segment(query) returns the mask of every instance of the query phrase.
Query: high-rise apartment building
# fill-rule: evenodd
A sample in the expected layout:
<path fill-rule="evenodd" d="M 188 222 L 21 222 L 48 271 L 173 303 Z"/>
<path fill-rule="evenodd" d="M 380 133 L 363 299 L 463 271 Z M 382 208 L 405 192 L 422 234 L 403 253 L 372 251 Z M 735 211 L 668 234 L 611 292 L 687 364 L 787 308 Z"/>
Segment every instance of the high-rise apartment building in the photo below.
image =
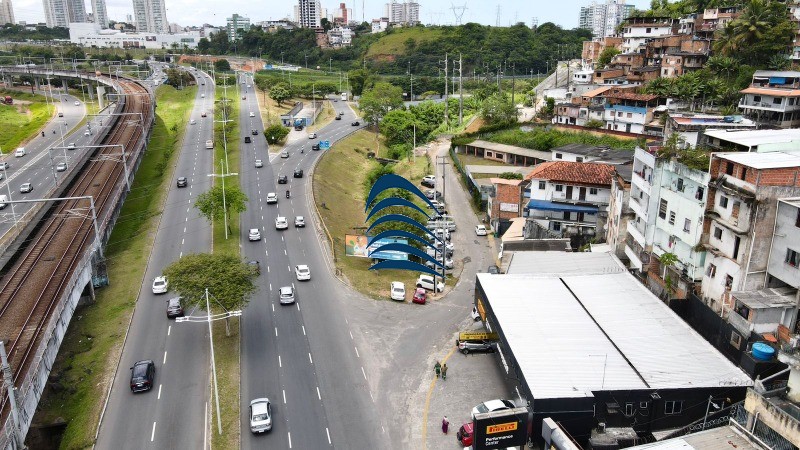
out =
<path fill-rule="evenodd" d="M 625 4 L 625 0 L 605 0 L 605 4 L 594 0 L 589 6 L 581 7 L 578 27 L 591 30 L 594 38 L 601 39 L 605 37 L 614 35 L 616 27 L 625 19 L 630 15 L 635 8 L 634 5 Z"/>
<path fill-rule="evenodd" d="M 106 4 L 105 0 L 92 0 L 92 8 L 94 20 L 95 23 L 98 24 L 101 29 L 107 29 L 109 23 L 107 11 Z"/>
<path fill-rule="evenodd" d="M 11 0 L 0 0 L 0 25 L 11 24 L 15 23 L 13 8 Z"/>
<path fill-rule="evenodd" d="M 385 12 L 384 16 L 388 18 L 390 24 L 400 24 L 409 26 L 413 26 L 419 23 L 419 3 L 407 0 L 400 4 L 397 0 L 393 0 L 389 3 L 385 4 Z"/>
<path fill-rule="evenodd" d="M 167 34 L 169 31 L 169 24 L 167 20 L 165 4 L 164 0 L 133 0 L 133 7 L 136 24 L 136 28 L 138 32 L 146 32 Z"/>
<path fill-rule="evenodd" d="M 46 23 L 48 27 L 68 27 L 70 23 L 76 23 L 87 22 L 87 16 L 83 0 L 43 0 L 43 4 L 45 12 Z"/>
<path fill-rule="evenodd" d="M 295 6 L 295 20 L 298 25 L 303 28 L 317 28 L 321 27 L 321 5 L 319 0 L 298 0 L 298 5 Z"/>
<path fill-rule="evenodd" d="M 347 8 L 345 3 L 340 3 L 339 7 L 336 9 L 334 11 L 333 21 L 335 25 L 348 25 L 349 21 L 354 20 L 353 14 L 351 8 Z"/>
<path fill-rule="evenodd" d="M 239 31 L 245 32 L 249 30 L 251 25 L 249 18 L 241 16 L 237 14 L 233 14 L 232 17 L 227 18 L 227 33 L 229 41 L 235 41 L 243 36 Z"/>

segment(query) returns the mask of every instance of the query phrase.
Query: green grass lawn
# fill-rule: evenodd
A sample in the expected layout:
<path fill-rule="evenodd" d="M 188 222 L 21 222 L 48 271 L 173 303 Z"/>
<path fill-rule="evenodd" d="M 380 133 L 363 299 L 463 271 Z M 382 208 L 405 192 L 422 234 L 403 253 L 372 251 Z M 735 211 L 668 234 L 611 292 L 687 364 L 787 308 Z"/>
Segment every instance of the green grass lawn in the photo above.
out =
<path fill-rule="evenodd" d="M 231 336 L 226 336 L 225 321 L 217 321 L 213 323 L 215 357 L 223 431 L 223 436 L 218 436 L 216 422 L 216 408 L 209 406 L 211 410 L 210 422 L 211 426 L 210 434 L 213 449 L 238 449 L 240 440 L 240 426 L 239 392 L 240 376 L 240 331 L 238 318 L 231 318 L 230 322 Z M 223 218 L 215 219 L 213 226 L 213 252 L 240 256 L 239 239 L 239 214 L 229 214 L 228 220 L 229 228 L 228 239 L 225 239 L 225 227 Z M 231 115 L 227 118 L 235 121 L 229 123 L 226 132 L 229 172 L 239 171 L 240 159 L 239 107 L 240 97 L 229 89 L 228 96 L 231 106 Z M 217 141 L 215 148 L 215 160 L 214 173 L 221 173 L 221 161 L 225 159 L 224 147 L 220 144 L 222 137 L 222 123 L 215 123 L 215 137 Z M 239 176 L 225 177 L 226 186 L 239 185 Z M 224 92 L 221 87 L 217 87 L 216 98 L 221 100 Z M 215 120 L 224 120 L 220 113 L 216 113 Z M 221 178 L 216 178 L 214 183 L 222 183 Z"/>
<path fill-rule="evenodd" d="M 368 58 L 380 58 L 385 55 L 403 55 L 407 52 L 405 43 L 408 39 L 412 39 L 419 43 L 440 38 L 444 32 L 444 30 L 433 28 L 425 28 L 409 27 L 411 28 L 394 29 L 391 34 L 385 34 L 376 42 L 369 46 L 366 56 Z"/>
<path fill-rule="evenodd" d="M 406 290 L 409 296 L 416 279 L 417 273 L 396 270 L 368 271 L 371 261 L 365 258 L 345 256 L 345 245 L 344 240 L 346 234 L 363 234 L 366 216 L 364 212 L 365 191 L 363 185 L 367 173 L 379 163 L 367 157 L 367 152 L 378 150 L 378 155 L 386 154 L 387 149 L 383 142 L 376 143 L 374 132 L 361 130 L 341 141 L 325 154 L 314 172 L 313 185 L 314 199 L 332 240 L 336 266 L 349 281 L 353 287 L 362 293 L 373 298 L 388 299 L 390 281 L 400 281 L 406 283 Z M 420 157 L 415 159 L 402 161 L 394 166 L 395 172 L 416 183 L 432 171 L 428 158 Z"/>
<path fill-rule="evenodd" d="M 134 308 L 167 193 L 176 158 L 175 150 L 180 143 L 197 88 L 176 91 L 169 86 L 160 86 L 157 91 L 159 106 L 150 143 L 135 177 L 131 192 L 125 202 L 106 249 L 110 286 L 97 290 L 96 303 L 77 309 L 51 373 L 51 380 L 40 402 L 35 423 L 50 423 L 60 417 L 68 423 L 61 445 L 61 449 L 76 449 L 92 447 L 101 409 L 120 356 L 124 336 Z"/>
<path fill-rule="evenodd" d="M 40 132 L 40 131 L 53 116 L 56 108 L 47 104 L 44 96 L 12 91 L 0 90 L 0 95 L 4 96 L 9 95 L 13 97 L 15 103 L 11 105 L 0 104 L 0 121 L 3 125 L 0 134 L 0 149 L 5 153 L 12 151 L 26 142 Z"/>

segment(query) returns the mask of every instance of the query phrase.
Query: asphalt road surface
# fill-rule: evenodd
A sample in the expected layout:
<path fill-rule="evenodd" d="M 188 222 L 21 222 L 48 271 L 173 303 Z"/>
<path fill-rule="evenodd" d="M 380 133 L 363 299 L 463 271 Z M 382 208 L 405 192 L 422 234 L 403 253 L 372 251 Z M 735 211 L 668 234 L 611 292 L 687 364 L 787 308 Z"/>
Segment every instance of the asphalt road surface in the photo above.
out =
<path fill-rule="evenodd" d="M 175 294 L 154 295 L 152 291 L 152 280 L 161 274 L 162 269 L 183 255 L 211 251 L 211 226 L 193 206 L 197 196 L 211 187 L 212 179 L 207 175 L 212 172 L 213 151 L 205 149 L 205 141 L 212 138 L 213 114 L 201 119 L 202 111 L 213 111 L 214 87 L 210 77 L 196 71 L 201 82 L 190 117 L 197 123 L 188 125 L 174 177 L 188 177 L 188 187 L 178 189 L 172 180 L 131 324 L 97 440 L 97 449 L 207 449 L 209 424 L 207 415 L 210 369 L 207 327 L 205 323 L 177 323 L 166 318 L 166 301 Z M 156 369 L 154 386 L 151 391 L 134 394 L 129 389 L 130 368 L 137 360 L 154 360 Z M 186 315 L 203 313 L 186 308 Z"/>

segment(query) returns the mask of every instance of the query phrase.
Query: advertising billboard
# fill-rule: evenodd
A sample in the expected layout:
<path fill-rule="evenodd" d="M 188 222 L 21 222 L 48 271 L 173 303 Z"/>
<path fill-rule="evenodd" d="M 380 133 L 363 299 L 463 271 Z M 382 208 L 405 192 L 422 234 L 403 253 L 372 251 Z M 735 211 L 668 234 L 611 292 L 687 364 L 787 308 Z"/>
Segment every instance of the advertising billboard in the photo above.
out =
<path fill-rule="evenodd" d="M 408 240 L 404 239 L 384 238 L 373 241 L 371 245 L 368 245 L 369 237 L 361 235 L 345 235 L 345 244 L 346 256 L 352 256 L 385 260 L 408 260 L 408 254 L 397 251 L 383 251 L 372 253 L 373 251 L 383 245 L 394 243 L 408 244 Z"/>
<path fill-rule="evenodd" d="M 473 448 L 476 450 L 493 449 L 525 446 L 528 440 L 528 420 L 529 414 L 527 408 L 522 407 L 508 410 L 476 414 L 474 422 L 474 435 Z"/>

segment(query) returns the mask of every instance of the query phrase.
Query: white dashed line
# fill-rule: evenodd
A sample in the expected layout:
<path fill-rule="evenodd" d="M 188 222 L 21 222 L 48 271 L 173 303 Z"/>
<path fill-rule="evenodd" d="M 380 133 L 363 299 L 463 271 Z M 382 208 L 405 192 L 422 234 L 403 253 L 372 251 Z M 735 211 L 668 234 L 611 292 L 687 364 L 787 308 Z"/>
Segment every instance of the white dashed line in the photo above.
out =
<path fill-rule="evenodd" d="M 167 335 L 170 336 L 171 330 L 171 326 L 172 325 L 168 326 L 168 331 Z"/>
<path fill-rule="evenodd" d="M 282 367 L 282 362 L 280 354 L 279 357 L 279 367 Z"/>
<path fill-rule="evenodd" d="M 157 399 L 160 399 L 161 398 L 162 386 L 160 383 L 159 387 Z"/>
<path fill-rule="evenodd" d="M 365 380 L 367 379 L 365 371 L 363 367 L 363 365 L 361 368 L 362 374 Z"/>
<path fill-rule="evenodd" d="M 359 351 L 358 353 L 357 347 L 354 347 L 355 352 L 358 358 L 360 358 Z"/>
<path fill-rule="evenodd" d="M 316 390 L 318 395 L 318 399 L 321 400 L 321 395 L 319 387 L 317 385 Z"/>
<path fill-rule="evenodd" d="M 301 325 L 303 334 L 305 336 L 306 334 L 305 330 L 304 325 Z"/>
<path fill-rule="evenodd" d="M 287 403 L 286 401 L 286 397 L 285 390 L 282 390 L 283 399 L 283 403 L 285 404 Z"/>
<path fill-rule="evenodd" d="M 167 352 L 165 350 L 163 359 L 162 364 L 163 365 L 165 365 L 166 360 L 167 356 Z"/>
<path fill-rule="evenodd" d="M 154 435 L 156 427 L 156 422 L 154 421 L 151 433 L 151 442 L 155 441 L 154 440 Z"/>
<path fill-rule="evenodd" d="M 278 335 L 278 331 L 276 326 L 275 328 L 275 334 L 276 338 Z"/>

